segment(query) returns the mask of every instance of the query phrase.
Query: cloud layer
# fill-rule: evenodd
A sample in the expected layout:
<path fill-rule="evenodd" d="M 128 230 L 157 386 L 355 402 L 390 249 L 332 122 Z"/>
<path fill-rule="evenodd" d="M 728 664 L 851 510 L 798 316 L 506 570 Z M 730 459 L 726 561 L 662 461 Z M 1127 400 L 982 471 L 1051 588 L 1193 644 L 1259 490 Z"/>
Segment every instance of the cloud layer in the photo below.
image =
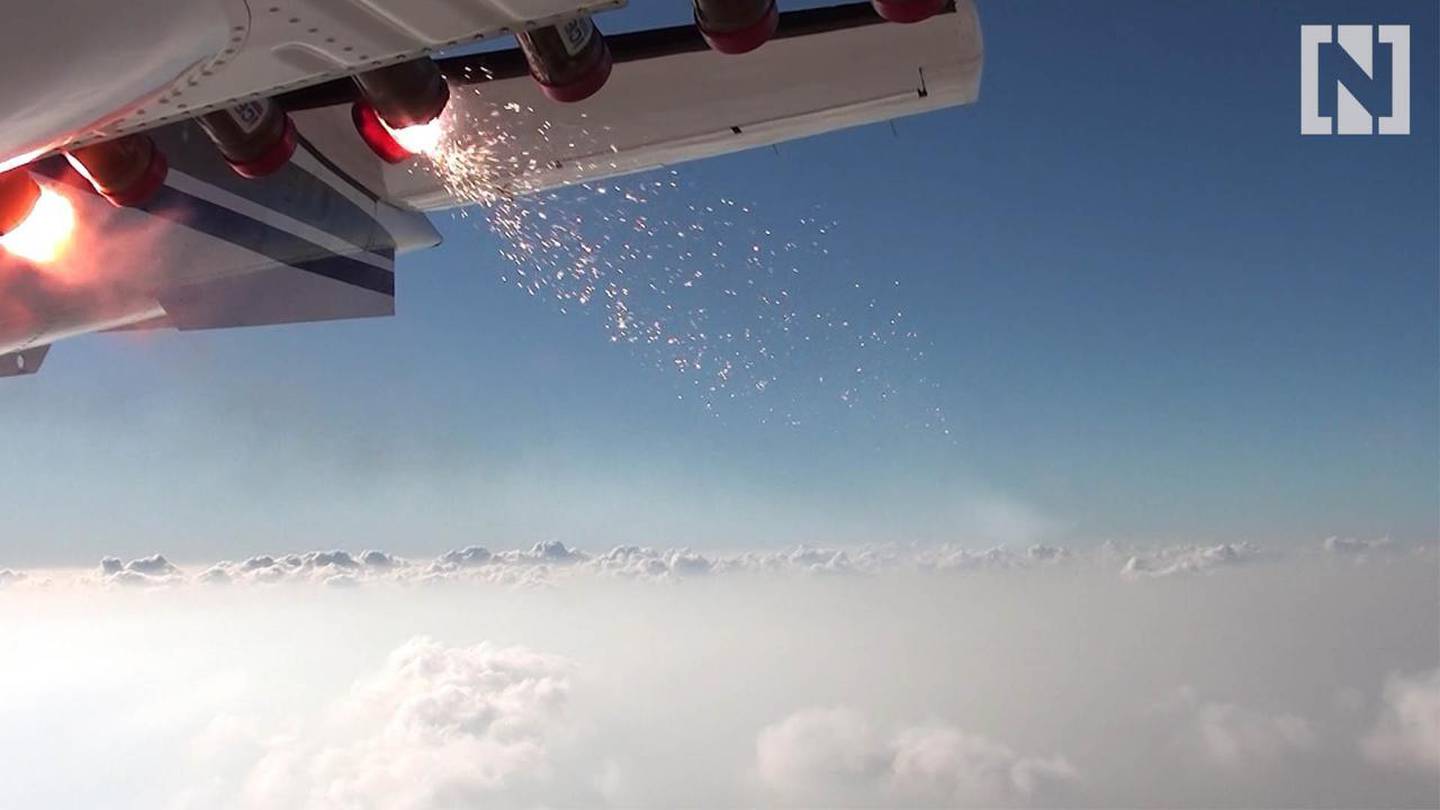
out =
<path fill-rule="evenodd" d="M 926 546 L 891 544 L 844 548 L 816 546 L 725 554 L 624 544 L 596 554 L 573 548 L 557 540 L 540 542 L 527 549 L 492 550 L 478 545 L 447 551 L 432 559 L 408 559 L 378 549 L 356 553 L 338 550 L 261 554 L 243 560 L 180 568 L 160 554 L 124 561 L 114 557 L 103 558 L 96 573 L 46 572 L 46 577 L 27 576 L 27 572 L 0 569 L 0 587 L 27 579 L 30 585 L 79 584 L 153 587 L 157 586 L 304 583 L 343 588 L 366 583 L 422 584 L 476 582 L 521 585 L 545 585 L 584 576 L 660 581 L 728 574 L 773 575 L 882 575 L 900 572 L 953 573 L 1004 570 L 1013 571 L 1076 567 L 1108 570 L 1130 580 L 1194 576 L 1286 558 L 1329 558 L 1339 562 L 1359 563 L 1405 557 L 1432 563 L 1438 548 L 1433 545 L 1401 546 L 1386 539 L 1368 540 L 1331 537 L 1311 548 L 1286 554 L 1263 550 L 1251 543 L 1138 547 L 1109 543 L 1085 551 L 1040 544 L 1018 549 L 1001 546 L 978 550 L 949 545 Z"/>
<path fill-rule="evenodd" d="M 0 578 L 0 757 L 8 763 L 5 802 L 26 807 L 389 810 L 559 806 L 692 807 L 1357 807 L 1432 806 L 1440 791 L 1440 628 L 1434 550 L 1331 541 L 1285 552 L 1242 546 L 967 549 L 952 547 L 803 548 L 723 554 L 626 546 L 591 554 L 552 541 L 521 550 L 458 549 L 421 561 L 379 551 L 286 553 L 193 567 L 154 555 L 77 572 L 21 571 Z"/>

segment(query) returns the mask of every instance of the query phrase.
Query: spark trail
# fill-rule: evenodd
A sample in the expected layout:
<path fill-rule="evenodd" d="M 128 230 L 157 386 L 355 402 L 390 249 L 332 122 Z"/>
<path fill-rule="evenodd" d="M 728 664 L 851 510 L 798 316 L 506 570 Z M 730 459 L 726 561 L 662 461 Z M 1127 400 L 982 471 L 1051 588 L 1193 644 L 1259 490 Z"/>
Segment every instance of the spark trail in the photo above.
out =
<path fill-rule="evenodd" d="M 836 290 L 830 244 L 837 223 L 812 215 L 775 219 L 731 197 L 708 197 L 682 181 L 675 170 L 658 170 L 619 181 L 600 181 L 536 193 L 527 188 L 526 177 L 552 166 L 540 151 L 575 151 L 575 142 L 553 143 L 554 129 L 533 108 L 491 102 L 450 106 L 467 118 L 446 121 L 440 141 L 416 170 L 429 171 L 460 205 L 459 216 L 469 219 L 477 210 L 502 243 L 499 252 L 508 265 L 499 279 L 533 297 L 551 299 L 563 313 L 587 309 L 600 313 L 609 341 L 634 347 L 641 357 L 684 378 L 684 392 L 714 413 L 722 403 L 740 402 L 759 407 L 761 419 L 799 425 L 834 407 L 851 410 L 918 398 L 915 426 L 950 434 L 943 411 L 934 404 L 939 387 L 924 375 L 925 344 L 894 301 L 900 280 L 868 277 Z M 604 132 L 584 135 L 604 144 Z"/>

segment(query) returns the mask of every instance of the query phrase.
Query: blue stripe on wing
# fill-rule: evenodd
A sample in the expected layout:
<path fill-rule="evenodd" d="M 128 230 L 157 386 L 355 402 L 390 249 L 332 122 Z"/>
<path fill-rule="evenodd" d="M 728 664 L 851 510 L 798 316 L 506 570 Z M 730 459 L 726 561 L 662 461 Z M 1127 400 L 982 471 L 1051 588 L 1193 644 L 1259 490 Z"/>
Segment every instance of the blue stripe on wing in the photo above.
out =
<path fill-rule="evenodd" d="M 350 256 L 342 255 L 274 226 L 253 219 L 220 205 L 165 186 L 142 208 L 149 213 L 264 255 L 282 264 L 376 292 L 394 296 L 394 272 Z M 389 260 L 393 254 L 388 252 L 376 256 Z"/>

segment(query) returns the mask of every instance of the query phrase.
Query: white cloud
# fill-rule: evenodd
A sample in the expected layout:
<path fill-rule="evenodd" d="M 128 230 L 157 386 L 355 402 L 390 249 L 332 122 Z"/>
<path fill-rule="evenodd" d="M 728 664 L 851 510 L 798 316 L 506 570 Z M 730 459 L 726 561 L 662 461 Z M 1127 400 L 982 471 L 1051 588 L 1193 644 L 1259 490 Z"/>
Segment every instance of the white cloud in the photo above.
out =
<path fill-rule="evenodd" d="M 1276 760 L 1315 749 L 1318 738 L 1309 720 L 1289 713 L 1268 713 L 1230 703 L 1202 699 L 1193 688 L 1183 687 L 1161 707 L 1179 719 L 1178 731 L 1186 741 L 1196 743 L 1210 763 L 1229 769 L 1250 769 L 1265 766 Z"/>
<path fill-rule="evenodd" d="M 802 546 L 790 549 L 767 552 L 749 552 L 717 560 L 717 567 L 721 572 L 832 574 L 870 573 L 894 565 L 898 555 L 894 549 L 874 548 L 848 549 Z"/>
<path fill-rule="evenodd" d="M 558 539 L 535 543 L 528 551 L 516 550 L 505 550 L 494 555 L 498 562 L 513 564 L 538 564 L 567 565 L 582 562 L 589 558 L 588 554 L 568 547 Z"/>
<path fill-rule="evenodd" d="M 1397 555 L 1406 550 L 1406 546 L 1393 542 L 1388 536 L 1373 539 L 1351 538 L 1333 536 L 1325 539 L 1321 545 L 1324 552 L 1338 558 L 1348 559 L 1360 563 L 1376 559 L 1382 559 L 1389 555 Z M 1421 546 L 1407 549 L 1424 554 L 1428 549 Z"/>
<path fill-rule="evenodd" d="M 244 776 L 239 791 L 244 806 L 361 810 L 436 810 L 493 803 L 525 785 L 543 782 L 551 771 L 550 742 L 565 731 L 565 712 L 571 689 L 567 661 L 518 647 L 501 647 L 486 643 L 465 647 L 449 647 L 418 637 L 394 651 L 379 672 L 357 683 L 315 726 L 269 737 L 259 744 L 259 758 Z M 241 726 L 238 731 L 253 738 L 254 730 Z M 207 746 L 221 748 L 213 738 Z"/>
<path fill-rule="evenodd" d="M 113 557 L 103 558 L 100 564 L 100 581 L 105 584 L 127 586 L 158 586 L 178 584 L 185 580 L 181 571 L 160 554 L 150 556 L 131 560 L 127 563 Z"/>
<path fill-rule="evenodd" d="M 813 801 L 875 787 L 884 776 L 889 765 L 883 745 L 864 717 L 852 709 L 838 707 L 801 710 L 761 730 L 756 741 L 756 768 L 762 784 L 779 795 L 800 801 Z"/>
<path fill-rule="evenodd" d="M 844 707 L 804 709 L 762 729 L 756 740 L 756 772 L 768 796 L 786 803 L 836 805 L 995 806 L 1060 801 L 1079 778 L 1075 767 L 1062 757 L 1026 757 L 995 741 L 945 725 L 909 726 L 882 737 L 858 711 Z"/>
<path fill-rule="evenodd" d="M 891 784 L 906 800 L 928 805 L 987 805 L 1040 802 L 1048 805 L 1062 799 L 1078 780 L 1077 769 L 1063 757 L 1024 757 L 1002 744 L 947 726 L 905 728 L 892 742 Z"/>
<path fill-rule="evenodd" d="M 1180 546 L 1160 549 L 1130 556 L 1122 570 L 1122 574 L 1130 578 L 1151 577 L 1160 577 L 1211 572 L 1215 569 L 1243 564 L 1255 560 L 1259 555 L 1258 549 L 1247 543 L 1233 544 L 1226 543 L 1213 546 Z"/>
<path fill-rule="evenodd" d="M 369 568 L 380 570 L 387 570 L 403 563 L 399 558 L 382 551 L 376 550 L 368 550 L 361 553 L 360 560 L 363 565 Z"/>
<path fill-rule="evenodd" d="M 718 566 L 714 560 L 686 549 L 656 550 L 651 548 L 630 545 L 617 547 L 594 558 L 592 564 L 598 573 L 632 578 L 659 579 L 705 575 L 714 572 Z"/>
<path fill-rule="evenodd" d="M 437 561 L 441 564 L 459 567 L 468 567 L 481 565 L 491 562 L 492 554 L 488 549 L 480 546 L 469 546 L 462 549 L 448 551 L 440 556 Z"/>
<path fill-rule="evenodd" d="M 1384 691 L 1384 708 L 1375 726 L 1362 742 L 1364 753 L 1371 761 L 1386 767 L 1413 769 L 1434 776 L 1440 776 L 1440 669 L 1411 676 L 1396 674 L 1388 678 Z"/>
<path fill-rule="evenodd" d="M 196 582 L 207 584 L 226 584 L 237 583 L 256 584 L 309 583 L 329 585 L 357 584 L 362 581 L 394 579 L 402 577 L 405 570 L 411 567 L 409 563 L 382 551 L 370 550 L 356 557 L 345 550 L 330 550 L 278 555 L 258 555 L 239 562 L 221 561 L 201 570 L 194 578 Z"/>

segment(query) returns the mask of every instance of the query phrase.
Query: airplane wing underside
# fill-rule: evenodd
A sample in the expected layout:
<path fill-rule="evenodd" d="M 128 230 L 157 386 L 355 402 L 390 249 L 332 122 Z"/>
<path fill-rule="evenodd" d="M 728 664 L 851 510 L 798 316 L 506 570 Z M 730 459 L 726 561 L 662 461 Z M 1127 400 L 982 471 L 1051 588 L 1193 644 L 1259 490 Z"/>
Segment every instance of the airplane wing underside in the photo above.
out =
<path fill-rule="evenodd" d="M 204 329 L 382 316 L 394 313 L 394 260 L 399 254 L 437 244 L 440 238 L 423 212 L 471 203 L 480 195 L 516 195 L 605 178 L 974 101 L 978 95 L 984 53 L 972 0 L 959 0 L 925 23 L 884 25 L 865 2 L 782 14 L 776 37 L 754 52 L 732 57 L 711 52 L 692 26 L 608 36 L 615 66 L 604 89 L 582 102 L 561 105 L 545 98 L 529 76 L 519 51 L 492 50 L 436 60 L 452 89 L 444 119 L 453 153 L 476 162 L 464 172 L 471 187 L 457 197 L 446 175 L 421 159 L 397 166 L 381 161 L 357 135 L 350 114 L 356 86 L 347 78 L 295 89 L 274 97 L 296 122 L 299 144 L 289 162 L 271 176 L 250 180 L 234 174 L 193 119 L 166 124 L 147 133 L 169 162 L 163 186 L 143 205 L 113 208 L 56 153 L 28 167 L 40 184 L 72 201 L 77 225 L 69 257 L 44 268 L 0 251 L 0 377 L 34 373 L 55 340 L 90 332 L 157 328 Z"/>
<path fill-rule="evenodd" d="M 962 0 L 940 15 L 917 25 L 884 24 L 866 2 L 783 14 L 776 38 L 752 53 L 732 57 L 711 52 L 692 26 L 607 36 L 617 66 L 602 92 L 578 104 L 557 105 L 545 98 L 525 71 L 517 52 L 485 53 L 439 60 L 455 88 L 447 116 L 459 143 L 485 152 L 486 182 L 497 193 L 530 193 L 768 145 L 830 131 L 973 102 L 978 98 L 984 50 L 972 1 Z M 386 196 L 425 211 L 461 205 L 436 172 L 378 163 L 354 137 L 347 104 L 295 112 L 296 120 L 336 163 L 383 189 Z M 323 86 L 294 94 L 292 103 L 299 108 L 334 100 Z"/>
<path fill-rule="evenodd" d="M 33 170 L 47 189 L 68 199 L 74 208 L 75 231 L 67 257 L 49 265 L 32 265 L 0 251 L 0 377 L 35 370 L 39 357 L 18 364 L 6 362 L 61 339 L 90 332 L 166 328 L 196 330 L 385 316 L 394 314 L 394 257 L 399 253 L 439 244 L 439 235 L 423 213 L 388 203 L 334 167 L 308 143 L 302 141 L 286 167 L 257 182 L 236 176 L 192 123 L 182 123 L 152 133 L 170 165 L 164 185 L 143 206 L 116 208 L 104 200 L 63 160 L 48 159 Z"/>

